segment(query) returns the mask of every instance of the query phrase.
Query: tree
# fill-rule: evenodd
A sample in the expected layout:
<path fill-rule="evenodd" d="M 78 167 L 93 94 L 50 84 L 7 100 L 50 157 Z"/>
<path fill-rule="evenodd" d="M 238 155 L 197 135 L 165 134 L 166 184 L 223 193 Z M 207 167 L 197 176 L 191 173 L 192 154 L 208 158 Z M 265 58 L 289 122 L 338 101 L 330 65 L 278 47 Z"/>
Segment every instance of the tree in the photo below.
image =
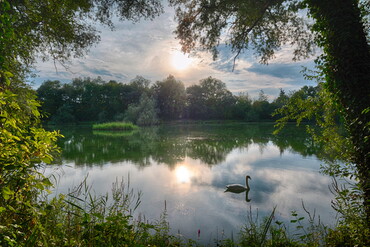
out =
<path fill-rule="evenodd" d="M 204 97 L 202 96 L 204 95 L 203 88 L 199 85 L 193 85 L 187 88 L 186 87 L 187 99 L 187 117 L 191 118 L 192 119 L 206 119 L 207 117 L 207 109 Z"/>
<path fill-rule="evenodd" d="M 200 84 L 191 86 L 187 89 L 188 109 L 190 118 L 207 119 L 224 119 L 231 118 L 231 109 L 235 102 L 234 98 L 231 92 L 226 88 L 226 84 L 219 80 L 211 77 L 210 77 L 200 80 Z"/>
<path fill-rule="evenodd" d="M 264 92 L 263 90 L 260 90 L 258 99 L 254 101 L 252 105 L 254 113 L 257 115 L 257 119 L 260 120 L 271 120 L 273 111 L 271 104 L 268 101 L 268 97 Z"/>
<path fill-rule="evenodd" d="M 226 88 L 226 84 L 220 80 L 215 78 L 209 77 L 204 79 L 200 80 L 200 85 L 203 91 L 203 96 L 205 104 L 207 108 L 207 112 L 208 118 L 221 119 L 226 119 L 231 117 L 231 109 L 235 102 L 234 98 L 231 92 Z"/>
<path fill-rule="evenodd" d="M 305 57 L 313 53 L 314 42 L 322 49 L 324 54 L 317 59 L 317 63 L 325 79 L 323 86 L 327 89 L 330 99 L 339 110 L 344 118 L 352 149 L 347 151 L 350 157 L 348 161 L 356 165 L 361 187 L 364 193 L 364 206 L 367 217 L 367 222 L 370 222 L 370 161 L 370 53 L 368 40 L 369 36 L 369 29 L 365 29 L 363 20 L 368 19 L 370 11 L 369 3 L 365 1 L 347 0 L 338 1 L 334 0 L 304 0 L 300 1 L 286 0 L 242 1 L 223 0 L 219 1 L 195 0 L 171 0 L 172 4 L 178 6 L 177 11 L 178 26 L 176 32 L 182 46 L 183 51 L 189 51 L 199 47 L 210 50 L 217 56 L 217 48 L 224 30 L 228 33 L 226 42 L 236 54 L 236 58 L 244 49 L 252 47 L 261 58 L 261 62 L 265 63 L 274 56 L 274 51 L 286 44 L 295 45 L 294 58 Z M 308 19 L 300 10 L 306 10 L 308 14 L 314 21 L 313 26 Z"/>
<path fill-rule="evenodd" d="M 139 104 L 135 105 L 130 105 L 126 111 L 124 120 L 127 121 L 132 122 L 138 125 L 142 126 L 146 126 L 158 124 L 159 122 L 157 115 L 158 109 L 155 107 L 156 105 L 154 98 L 147 97 L 149 96 L 145 93 L 141 96 Z"/>
<path fill-rule="evenodd" d="M 149 90 L 150 80 L 147 79 L 141 76 L 137 76 L 132 80 L 130 81 L 130 85 L 132 85 L 134 87 L 139 89 L 144 92 L 144 91 L 148 91 Z"/>
<path fill-rule="evenodd" d="M 249 121 L 255 121 L 257 120 L 257 116 L 253 109 L 252 108 L 252 100 L 247 93 L 240 93 L 239 95 L 235 96 L 236 100 L 236 102 L 233 109 L 233 118 L 240 120 Z"/>
<path fill-rule="evenodd" d="M 61 85 L 60 81 L 54 81 L 48 80 L 44 82 L 43 82 L 41 86 L 37 89 L 37 95 L 39 99 L 43 102 L 41 109 L 42 109 L 42 112 L 51 116 L 55 114 L 56 114 L 57 110 L 63 105 L 63 100 L 61 92 L 62 85 Z"/>
<path fill-rule="evenodd" d="M 161 81 L 157 81 L 153 86 L 153 91 L 156 98 L 157 103 L 159 110 L 159 115 L 161 119 L 170 120 L 178 119 L 183 117 L 184 110 L 185 108 L 186 96 L 184 84 L 180 81 L 177 81 L 174 76 L 170 75 L 165 80 Z"/>

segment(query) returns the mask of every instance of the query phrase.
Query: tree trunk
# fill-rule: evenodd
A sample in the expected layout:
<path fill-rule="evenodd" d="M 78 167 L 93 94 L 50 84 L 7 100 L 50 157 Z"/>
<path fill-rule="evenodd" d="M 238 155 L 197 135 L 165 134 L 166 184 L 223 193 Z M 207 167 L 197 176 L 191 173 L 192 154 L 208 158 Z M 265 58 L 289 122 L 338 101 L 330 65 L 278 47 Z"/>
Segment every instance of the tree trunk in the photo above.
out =
<path fill-rule="evenodd" d="M 324 49 L 324 71 L 326 78 L 326 84 L 330 92 L 333 93 L 335 102 L 339 104 L 342 109 L 345 122 L 353 148 L 351 161 L 357 166 L 361 189 L 364 191 L 364 205 L 368 224 L 370 221 L 370 127 L 370 112 L 364 112 L 365 109 L 370 107 L 370 48 L 367 42 L 363 24 L 361 23 L 360 11 L 356 0 L 307 0 L 308 6 L 311 13 L 316 20 L 316 29 L 321 36 L 318 41 L 319 45 Z"/>

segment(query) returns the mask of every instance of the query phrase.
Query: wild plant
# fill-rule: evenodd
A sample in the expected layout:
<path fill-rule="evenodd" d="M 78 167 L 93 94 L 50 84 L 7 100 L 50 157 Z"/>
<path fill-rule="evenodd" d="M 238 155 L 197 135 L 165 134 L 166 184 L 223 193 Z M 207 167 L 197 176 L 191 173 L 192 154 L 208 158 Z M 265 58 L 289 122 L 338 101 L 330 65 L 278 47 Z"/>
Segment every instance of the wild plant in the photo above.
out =
<path fill-rule="evenodd" d="M 363 190 L 360 189 L 357 181 L 346 181 L 340 184 L 338 183 L 337 179 L 333 178 L 332 186 L 330 187 L 332 192 L 335 196 L 335 198 L 332 202 L 332 206 L 339 215 L 338 225 L 334 228 L 329 230 L 328 236 L 326 240 L 329 246 L 370 246 L 370 235 L 369 222 L 366 221 L 366 216 L 365 209 L 363 206 Z"/>
<path fill-rule="evenodd" d="M 48 201 L 44 202 L 44 211 L 40 218 L 40 227 L 34 233 L 30 245 L 35 246 L 146 246 L 154 243 L 158 246 L 175 246 L 176 239 L 171 237 L 168 231 L 169 227 L 164 216 L 158 223 L 151 223 L 134 219 L 133 214 L 140 204 L 141 192 L 135 192 L 130 187 L 129 181 L 127 182 L 116 180 L 113 184 L 111 194 L 99 195 L 94 194 L 86 179 L 82 183 L 67 194 L 62 194 Z"/>

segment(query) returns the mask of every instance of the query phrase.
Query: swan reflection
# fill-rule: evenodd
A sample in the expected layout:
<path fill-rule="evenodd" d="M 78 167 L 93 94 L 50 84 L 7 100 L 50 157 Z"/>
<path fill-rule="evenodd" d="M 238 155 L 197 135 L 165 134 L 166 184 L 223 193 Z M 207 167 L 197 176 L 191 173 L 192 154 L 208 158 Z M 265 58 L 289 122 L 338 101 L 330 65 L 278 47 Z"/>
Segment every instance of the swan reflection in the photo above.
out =
<path fill-rule="evenodd" d="M 226 189 L 225 192 L 237 193 L 238 194 L 244 192 L 246 193 L 246 199 L 244 199 L 248 202 L 250 202 L 249 195 L 250 187 L 248 182 L 249 181 L 247 180 L 252 178 L 248 175 L 247 174 L 246 179 L 245 186 L 244 186 L 240 184 L 234 184 L 226 185 Z"/>

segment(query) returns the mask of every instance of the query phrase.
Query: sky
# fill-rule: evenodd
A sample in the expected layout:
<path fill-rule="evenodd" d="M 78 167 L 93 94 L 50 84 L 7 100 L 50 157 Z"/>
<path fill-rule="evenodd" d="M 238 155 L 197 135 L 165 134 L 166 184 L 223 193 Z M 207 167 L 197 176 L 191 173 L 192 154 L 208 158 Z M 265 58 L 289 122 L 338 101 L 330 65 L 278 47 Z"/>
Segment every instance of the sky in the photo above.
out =
<path fill-rule="evenodd" d="M 115 30 L 111 31 L 108 27 L 99 26 L 101 41 L 92 47 L 84 58 L 71 59 L 68 70 L 52 61 L 37 63 L 36 68 L 37 77 L 33 79 L 33 87 L 38 88 L 44 80 L 59 80 L 64 83 L 71 82 L 73 78 L 84 77 L 95 78 L 99 76 L 105 81 L 114 80 L 124 83 L 128 83 L 138 75 L 148 79 L 153 83 L 164 79 L 170 75 L 183 82 L 186 87 L 199 83 L 200 80 L 211 76 L 224 82 L 229 90 L 234 94 L 247 93 L 253 98 L 257 98 L 261 89 L 272 100 L 277 97 L 281 89 L 287 92 L 297 90 L 305 85 L 317 85 L 314 81 L 306 81 L 301 72 L 302 66 L 313 69 L 314 65 L 313 58 L 296 62 L 292 61 L 292 48 L 286 47 L 276 53 L 276 57 L 269 61 L 269 65 L 263 65 L 259 63 L 259 58 L 253 55 L 253 51 L 245 52 L 239 57 L 233 71 L 233 55 L 228 47 L 220 46 L 220 57 L 214 62 L 210 53 L 200 53 L 190 56 L 181 53 L 181 47 L 173 32 L 177 26 L 174 17 L 174 10 L 167 6 L 164 13 L 152 21 L 143 20 L 138 23 L 115 21 Z"/>

